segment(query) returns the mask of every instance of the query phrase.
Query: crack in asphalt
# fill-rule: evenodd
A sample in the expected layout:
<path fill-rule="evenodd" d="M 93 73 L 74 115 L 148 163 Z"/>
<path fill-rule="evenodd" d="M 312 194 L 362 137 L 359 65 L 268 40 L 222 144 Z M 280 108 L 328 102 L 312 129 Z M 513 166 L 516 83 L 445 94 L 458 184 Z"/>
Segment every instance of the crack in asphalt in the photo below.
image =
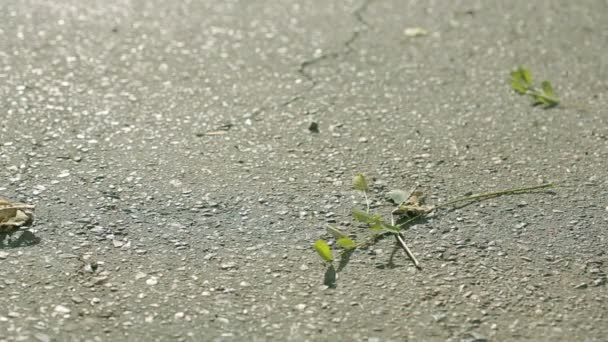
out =
<path fill-rule="evenodd" d="M 320 56 L 304 61 L 299 65 L 298 69 L 298 73 L 313 84 L 313 86 L 317 84 L 317 82 L 311 74 L 306 71 L 308 67 L 316 64 L 324 60 L 331 59 L 335 59 L 339 57 L 340 53 L 336 52 L 332 52 L 327 54 L 323 54 Z"/>
<path fill-rule="evenodd" d="M 308 68 L 317 64 L 325 60 L 334 60 L 351 53 L 355 51 L 353 47 L 354 43 L 361 37 L 361 32 L 370 28 L 372 26 L 364 19 L 364 14 L 373 0 L 364 0 L 351 14 L 354 18 L 358 26 L 363 28 L 357 27 L 352 31 L 351 36 L 345 41 L 341 45 L 344 51 L 335 51 L 323 54 L 319 56 L 301 62 L 298 67 L 297 72 L 299 74 L 310 83 L 310 85 L 287 100 L 278 104 L 260 107 L 253 110 L 252 116 L 256 117 L 261 113 L 271 108 L 283 108 L 295 102 L 306 99 L 305 94 L 309 92 L 317 86 L 319 82 L 307 70 Z"/>
<path fill-rule="evenodd" d="M 311 85 L 288 100 L 280 104 L 279 107 L 284 107 L 292 103 L 305 98 L 304 94 L 310 91 L 318 85 L 318 81 L 313 76 L 307 69 L 325 60 L 334 60 L 351 53 L 355 51 L 353 47 L 354 43 L 360 38 L 361 32 L 367 30 L 371 25 L 364 19 L 364 14 L 373 0 L 364 0 L 361 5 L 352 12 L 352 15 L 357 23 L 364 28 L 355 28 L 349 38 L 345 42 L 341 44 L 344 48 L 344 52 L 336 51 L 330 52 L 301 62 L 297 70 L 298 74 L 311 83 Z"/>
<path fill-rule="evenodd" d="M 336 52 L 336 51 L 321 55 L 317 57 L 301 62 L 298 68 L 298 73 L 313 84 L 313 88 L 318 83 L 310 73 L 306 69 L 322 61 L 330 59 L 337 59 L 354 51 L 353 45 L 359 38 L 361 34 L 361 29 L 356 28 L 351 35 L 342 45 L 345 48 L 346 52 Z M 365 28 L 362 30 L 367 30 L 371 25 L 364 19 L 363 14 L 368 8 L 372 0 L 364 0 L 363 2 L 352 14 L 356 22 Z"/>

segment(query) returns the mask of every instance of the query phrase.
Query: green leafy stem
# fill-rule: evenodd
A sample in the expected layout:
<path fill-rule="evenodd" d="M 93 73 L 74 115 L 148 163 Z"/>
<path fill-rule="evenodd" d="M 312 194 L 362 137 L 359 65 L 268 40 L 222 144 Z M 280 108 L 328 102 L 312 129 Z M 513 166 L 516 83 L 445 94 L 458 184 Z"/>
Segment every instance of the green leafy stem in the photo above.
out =
<path fill-rule="evenodd" d="M 575 102 L 565 102 L 557 97 L 554 92 L 553 87 L 549 81 L 542 81 L 540 87 L 533 84 L 531 73 L 529 70 L 523 67 L 520 67 L 510 74 L 511 78 L 510 80 L 511 88 L 520 94 L 529 96 L 534 100 L 533 105 L 541 105 L 545 109 L 553 108 L 559 105 L 561 107 L 567 107 L 587 112 L 590 111 L 589 107 L 583 104 Z"/>
<path fill-rule="evenodd" d="M 339 254 L 341 265 L 345 264 L 354 250 L 358 248 L 367 248 L 373 245 L 386 236 L 393 235 L 396 241 L 396 245 L 402 249 L 417 268 L 421 270 L 421 266 L 407 245 L 402 231 L 410 226 L 415 221 L 424 217 L 434 211 L 454 206 L 460 203 L 467 205 L 475 202 L 507 195 L 513 195 L 541 191 L 556 186 L 552 183 L 504 190 L 460 197 L 432 207 L 420 206 L 422 192 L 414 192 L 408 197 L 402 190 L 394 190 L 389 193 L 389 197 L 398 206 L 391 212 L 391 222 L 389 223 L 383 219 L 382 215 L 369 213 L 369 202 L 366 194 L 369 189 L 364 175 L 359 173 L 353 178 L 353 189 L 364 192 L 368 211 L 353 209 L 353 220 L 368 225 L 373 234 L 357 244 L 350 236 L 330 224 L 327 228 L 328 233 L 333 236 L 337 245 L 343 249 Z M 314 248 L 324 261 L 331 265 L 334 260 L 331 247 L 326 241 L 319 239 L 314 244 Z M 394 213 L 401 216 L 396 225 L 393 217 Z M 335 271 L 332 265 L 328 270 Z M 393 252 L 390 262 L 392 262 Z"/>
<path fill-rule="evenodd" d="M 511 88 L 520 94 L 532 97 L 535 105 L 543 105 L 545 109 L 556 107 L 561 102 L 555 95 L 551 83 L 545 80 L 541 82 L 540 88 L 533 86 L 532 77 L 530 71 L 524 67 L 520 67 L 511 73 Z"/>

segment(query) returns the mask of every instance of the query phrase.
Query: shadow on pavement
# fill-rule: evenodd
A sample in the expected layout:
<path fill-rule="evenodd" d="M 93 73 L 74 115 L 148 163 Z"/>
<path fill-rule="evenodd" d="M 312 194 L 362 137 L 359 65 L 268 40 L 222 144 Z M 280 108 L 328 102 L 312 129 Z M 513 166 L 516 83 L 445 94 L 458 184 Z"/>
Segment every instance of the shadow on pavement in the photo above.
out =
<path fill-rule="evenodd" d="M 41 242 L 40 238 L 35 236 L 31 231 L 25 229 L 17 239 L 12 239 L 12 234 L 6 233 L 0 233 L 0 249 L 11 248 L 15 248 L 31 246 L 37 245 Z"/>

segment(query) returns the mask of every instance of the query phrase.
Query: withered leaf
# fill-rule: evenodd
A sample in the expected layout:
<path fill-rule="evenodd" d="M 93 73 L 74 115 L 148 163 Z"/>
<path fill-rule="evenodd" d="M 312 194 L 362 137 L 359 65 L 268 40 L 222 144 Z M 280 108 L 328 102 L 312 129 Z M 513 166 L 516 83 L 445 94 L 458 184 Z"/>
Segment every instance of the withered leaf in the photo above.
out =
<path fill-rule="evenodd" d="M 393 212 L 394 214 L 410 216 L 411 217 L 422 215 L 430 212 L 435 208 L 432 206 L 427 206 L 423 205 L 423 201 L 425 196 L 422 191 L 414 191 L 410 194 L 409 198 L 396 209 Z"/>
<path fill-rule="evenodd" d="M 11 233 L 22 227 L 30 225 L 33 220 L 33 214 L 34 206 L 20 203 L 12 203 L 6 200 L 0 199 L 0 233 Z"/>

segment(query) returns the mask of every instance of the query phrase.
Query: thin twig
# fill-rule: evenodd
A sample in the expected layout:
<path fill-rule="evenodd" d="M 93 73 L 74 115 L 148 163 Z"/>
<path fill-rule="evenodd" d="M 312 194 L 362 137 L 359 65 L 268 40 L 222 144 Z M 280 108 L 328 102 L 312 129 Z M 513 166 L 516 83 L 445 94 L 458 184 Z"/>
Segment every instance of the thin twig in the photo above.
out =
<path fill-rule="evenodd" d="M 527 187 L 500 191 L 481 194 L 477 195 L 467 196 L 448 201 L 448 202 L 435 206 L 434 210 L 442 208 L 453 205 L 453 204 L 465 201 L 473 201 L 486 199 L 498 197 L 506 195 L 511 195 L 515 194 L 531 192 L 537 190 L 554 187 L 554 183 L 550 183 L 537 186 Z"/>
<path fill-rule="evenodd" d="M 394 234 L 397 241 L 411 261 L 413 262 L 416 268 L 420 270 L 422 269 L 417 260 L 405 242 L 405 241 L 404 237 L 402 233 L 397 233 L 399 234 Z"/>

